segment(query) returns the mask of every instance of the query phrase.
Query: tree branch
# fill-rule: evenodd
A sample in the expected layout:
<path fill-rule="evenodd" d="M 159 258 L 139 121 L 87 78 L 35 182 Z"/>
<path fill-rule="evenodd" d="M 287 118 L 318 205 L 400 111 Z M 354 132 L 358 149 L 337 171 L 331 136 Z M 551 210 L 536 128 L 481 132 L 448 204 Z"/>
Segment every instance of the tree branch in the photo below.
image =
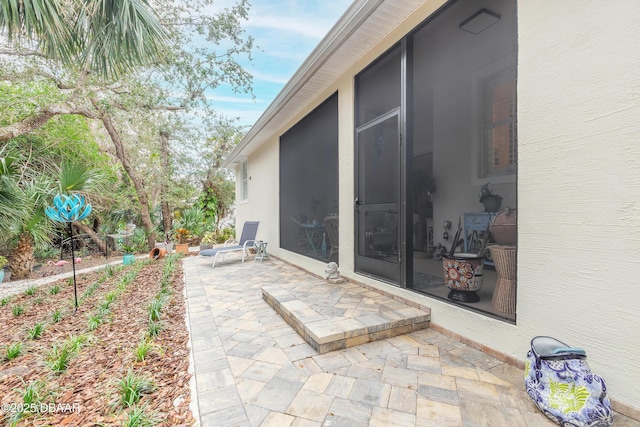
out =
<path fill-rule="evenodd" d="M 0 127 L 0 142 L 5 141 L 23 135 L 30 133 L 43 126 L 52 118 L 59 115 L 69 115 L 73 114 L 78 115 L 93 119 L 99 119 L 100 115 L 93 111 L 83 108 L 76 108 L 63 104 L 45 107 L 35 115 L 25 119 L 23 121 L 6 126 Z"/>

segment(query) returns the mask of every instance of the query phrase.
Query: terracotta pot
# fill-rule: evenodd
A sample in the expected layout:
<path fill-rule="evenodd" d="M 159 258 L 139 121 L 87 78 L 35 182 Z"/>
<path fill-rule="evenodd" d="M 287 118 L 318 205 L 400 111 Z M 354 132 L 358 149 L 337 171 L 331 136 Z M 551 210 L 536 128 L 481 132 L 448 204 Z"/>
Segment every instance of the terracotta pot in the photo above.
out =
<path fill-rule="evenodd" d="M 515 209 L 506 208 L 500 211 L 493 219 L 489 229 L 492 234 L 494 239 L 498 245 L 509 246 L 515 246 L 517 243 L 517 215 Z"/>
<path fill-rule="evenodd" d="M 167 253 L 166 249 L 157 247 L 151 251 L 149 255 L 150 259 L 157 260 L 164 257 Z"/>
<path fill-rule="evenodd" d="M 188 244 L 184 243 L 178 243 L 175 245 L 175 249 L 176 253 L 188 254 L 189 252 L 189 248 Z"/>

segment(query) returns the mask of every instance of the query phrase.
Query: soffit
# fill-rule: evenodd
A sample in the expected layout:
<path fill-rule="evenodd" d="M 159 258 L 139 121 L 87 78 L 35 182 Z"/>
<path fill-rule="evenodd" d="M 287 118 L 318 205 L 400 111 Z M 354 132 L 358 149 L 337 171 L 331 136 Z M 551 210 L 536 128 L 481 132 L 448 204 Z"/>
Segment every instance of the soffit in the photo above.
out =
<path fill-rule="evenodd" d="M 410 15 L 413 11 L 427 0 L 356 0 L 334 26 L 297 71 L 270 105 L 252 127 L 240 143 L 224 161 L 223 167 L 238 163 L 249 155 L 274 135 L 287 123 L 308 106 L 309 102 L 318 96 Z"/>

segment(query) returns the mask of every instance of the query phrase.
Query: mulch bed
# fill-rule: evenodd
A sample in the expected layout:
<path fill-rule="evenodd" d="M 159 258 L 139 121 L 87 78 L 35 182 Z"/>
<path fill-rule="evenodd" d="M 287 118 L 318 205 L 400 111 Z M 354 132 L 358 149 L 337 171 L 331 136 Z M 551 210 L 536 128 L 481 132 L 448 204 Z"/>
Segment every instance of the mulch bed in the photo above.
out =
<path fill-rule="evenodd" d="M 181 260 L 175 260 L 173 273 L 169 281 L 171 292 L 161 311 L 162 330 L 152 340 L 154 348 L 143 362 L 135 362 L 136 346 L 147 337 L 149 316 L 148 306 L 160 291 L 163 271 L 167 258 L 156 261 L 137 261 L 133 266 L 113 266 L 113 275 L 108 277 L 103 269 L 76 277 L 80 303 L 77 313 L 73 313 L 74 292 L 71 280 L 65 279 L 39 287 L 34 295 L 21 294 L 12 297 L 10 301 L 0 308 L 0 390 L 0 404 L 17 404 L 22 402 L 21 394 L 27 384 L 37 380 L 44 383 L 42 403 L 47 403 L 76 405 L 77 411 L 64 413 L 55 411 L 29 415 L 17 424 L 22 426 L 47 425 L 91 426 L 96 425 L 122 425 L 131 409 L 119 404 L 118 381 L 131 371 L 150 380 L 156 387 L 152 393 L 144 394 L 138 405 L 144 408 L 145 414 L 151 415 L 163 426 L 193 425 L 194 421 L 189 409 L 190 395 L 188 366 L 189 360 L 188 333 L 185 323 L 184 285 Z M 55 374 L 46 362 L 54 344 L 59 346 L 72 336 L 85 336 L 88 340 L 71 360 L 68 368 L 60 374 Z M 101 323 L 93 332 L 89 328 L 89 318 L 95 314 L 109 292 L 118 294 Z M 8 345 L 20 341 L 23 347 L 22 355 L 10 361 L 5 359 L 5 350 Z M 37 323 L 45 323 L 45 331 L 39 339 L 31 340 L 26 331 Z M 122 290 L 119 286 L 126 274 L 131 274 L 139 268 L 136 278 Z M 62 320 L 56 323 L 52 319 L 55 310 L 62 312 Z M 14 306 L 22 306 L 25 312 L 17 317 L 13 311 Z M 60 291 L 52 295 L 51 289 L 57 286 Z"/>

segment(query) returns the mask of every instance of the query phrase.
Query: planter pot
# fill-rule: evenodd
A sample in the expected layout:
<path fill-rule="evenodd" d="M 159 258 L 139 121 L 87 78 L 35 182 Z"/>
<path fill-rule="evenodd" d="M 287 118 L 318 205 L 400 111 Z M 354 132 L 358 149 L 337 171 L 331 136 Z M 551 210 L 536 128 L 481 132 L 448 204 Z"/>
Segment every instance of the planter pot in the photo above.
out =
<path fill-rule="evenodd" d="M 149 255 L 150 259 L 155 260 L 157 260 L 164 257 L 165 256 L 167 252 L 165 248 L 161 248 L 157 247 L 151 251 Z"/>
<path fill-rule="evenodd" d="M 124 254 L 123 257 L 123 265 L 129 265 L 134 263 L 135 261 L 135 255 L 133 254 Z"/>
<path fill-rule="evenodd" d="M 213 244 L 200 244 L 199 247 L 200 251 L 201 250 L 213 249 Z"/>
<path fill-rule="evenodd" d="M 483 282 L 483 264 L 484 258 L 474 253 L 456 253 L 453 257 L 443 256 L 443 273 L 445 284 L 450 290 L 448 298 L 455 301 L 471 303 L 479 301 L 479 297 L 476 292 L 482 288 Z"/>
<path fill-rule="evenodd" d="M 4 270 L 2 269 L 0 269 L 0 283 L 2 283 L 4 279 L 5 275 Z"/>
<path fill-rule="evenodd" d="M 175 246 L 176 253 L 180 253 L 185 254 L 185 255 L 189 253 L 189 248 L 188 244 L 178 243 Z"/>

